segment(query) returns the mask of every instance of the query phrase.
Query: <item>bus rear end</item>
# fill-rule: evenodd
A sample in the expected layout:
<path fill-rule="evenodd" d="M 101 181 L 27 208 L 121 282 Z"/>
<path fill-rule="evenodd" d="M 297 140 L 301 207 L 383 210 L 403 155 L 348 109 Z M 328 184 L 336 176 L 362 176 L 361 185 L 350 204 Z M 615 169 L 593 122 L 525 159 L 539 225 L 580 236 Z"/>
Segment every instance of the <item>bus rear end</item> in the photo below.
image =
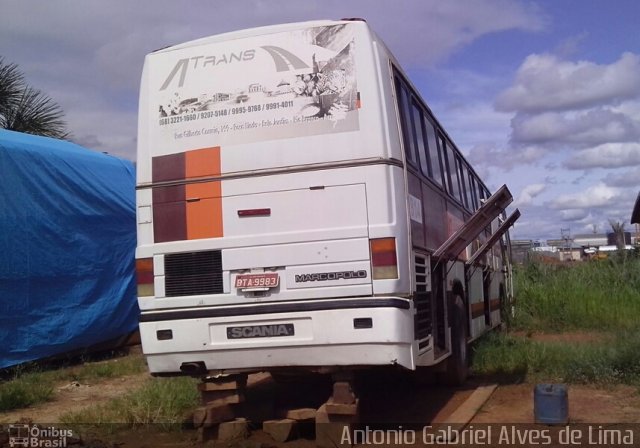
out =
<path fill-rule="evenodd" d="M 158 374 L 255 371 L 282 368 L 324 369 L 339 366 L 401 365 L 413 369 L 414 309 L 408 297 L 409 279 L 399 273 L 409 271 L 406 212 L 404 202 L 393 195 L 405 191 L 401 158 L 390 145 L 379 79 L 376 51 L 367 25 L 361 22 L 314 22 L 259 29 L 208 38 L 152 53 L 146 58 L 141 91 L 138 151 L 138 283 L 142 342 L 151 372 Z"/>

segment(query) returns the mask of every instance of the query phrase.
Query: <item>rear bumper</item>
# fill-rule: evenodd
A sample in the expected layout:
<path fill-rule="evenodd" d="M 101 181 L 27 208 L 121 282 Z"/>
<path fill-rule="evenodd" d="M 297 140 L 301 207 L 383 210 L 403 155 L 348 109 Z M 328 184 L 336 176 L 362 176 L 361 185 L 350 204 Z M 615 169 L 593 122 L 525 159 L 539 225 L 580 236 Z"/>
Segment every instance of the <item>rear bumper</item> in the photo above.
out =
<path fill-rule="evenodd" d="M 317 367 L 386 365 L 397 364 L 410 369 L 414 369 L 413 346 L 413 332 L 414 310 L 411 301 L 394 297 L 380 298 L 349 298 L 235 306 L 226 306 L 145 312 L 141 315 L 140 330 L 143 348 L 151 373 L 178 373 L 183 363 L 204 363 L 208 371 L 266 370 L 279 367 Z M 230 338 L 228 328 L 233 327 L 270 327 L 278 325 L 293 325 L 293 334 L 273 336 Z M 353 319 L 371 319 L 371 328 L 357 328 Z M 171 330 L 171 339 L 159 340 L 157 333 L 162 330 Z"/>

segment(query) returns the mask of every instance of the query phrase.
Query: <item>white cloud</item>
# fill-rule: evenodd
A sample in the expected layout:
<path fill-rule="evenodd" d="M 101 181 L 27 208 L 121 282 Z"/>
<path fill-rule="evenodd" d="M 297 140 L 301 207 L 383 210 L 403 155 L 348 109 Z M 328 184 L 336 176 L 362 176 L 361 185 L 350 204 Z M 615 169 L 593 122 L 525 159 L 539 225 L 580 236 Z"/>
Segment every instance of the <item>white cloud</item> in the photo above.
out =
<path fill-rule="evenodd" d="M 541 147 L 532 146 L 521 148 L 505 148 L 490 144 L 481 144 L 470 148 L 468 160 L 476 167 L 499 168 L 506 171 L 510 171 L 515 167 L 523 166 L 538 161 L 546 154 L 546 150 Z"/>
<path fill-rule="evenodd" d="M 535 4 L 508 0 L 473 0 L 462 2 L 431 0 L 407 1 L 400 3 L 390 2 L 386 0 L 361 0 L 346 2 L 335 0 L 319 2 L 322 11 L 331 11 L 334 17 L 364 17 L 384 40 L 405 68 L 412 66 L 433 66 L 482 36 L 494 33 L 511 30 L 540 31 L 544 29 L 548 22 L 547 18 Z"/>
<path fill-rule="evenodd" d="M 592 148 L 581 150 L 570 157 L 563 165 L 565 168 L 572 169 L 611 168 L 629 167 L 635 165 L 640 165 L 640 143 L 608 143 Z"/>
<path fill-rule="evenodd" d="M 561 219 L 564 221 L 581 221 L 591 216 L 588 211 L 583 209 L 570 209 L 568 210 L 561 210 L 560 213 Z"/>
<path fill-rule="evenodd" d="M 640 189 L 640 166 L 629 170 L 623 171 L 618 170 L 609 173 L 601 180 L 606 184 L 610 186 L 617 187 L 633 187 L 636 189 Z"/>
<path fill-rule="evenodd" d="M 517 198 L 514 202 L 514 206 L 518 206 L 519 207 L 532 204 L 534 198 L 541 194 L 546 188 L 546 184 L 531 184 L 523 188 Z"/>
<path fill-rule="evenodd" d="M 0 52 L 7 60 L 18 64 L 31 84 L 49 94 L 66 111 L 70 131 L 80 140 L 107 146 L 101 149 L 135 158 L 135 117 L 132 125 L 122 123 L 136 115 L 139 82 L 144 55 L 159 48 L 214 34 L 271 24 L 344 17 L 364 17 L 387 43 L 404 66 L 432 67 L 482 36 L 508 30 L 538 31 L 545 26 L 546 18 L 534 3 L 506 0 L 471 0 L 464 2 L 444 2 L 437 0 L 421 0 L 405 1 L 400 5 L 384 0 L 356 0 L 349 2 L 334 0 L 314 1 L 276 0 L 237 0 L 233 2 L 212 2 L 204 0 L 194 0 L 188 3 L 165 0 L 110 3 L 99 0 L 61 0 L 57 2 L 22 1 L 4 2 L 0 16 Z M 125 148 L 108 148 L 112 145 L 129 145 Z"/>
<path fill-rule="evenodd" d="M 533 54 L 527 57 L 518 70 L 514 85 L 500 94 L 496 101 L 496 109 L 504 111 L 540 112 L 554 110 L 582 109 L 638 97 L 640 93 L 640 56 L 633 53 L 624 53 L 619 60 L 609 65 L 601 65 L 588 61 L 566 61 L 550 54 Z"/>
<path fill-rule="evenodd" d="M 581 146 L 593 146 L 604 143 L 613 142 L 624 142 L 640 140 L 640 122 L 622 113 L 600 107 L 584 112 L 569 113 L 565 112 L 546 112 L 534 115 L 524 114 L 517 114 L 511 122 L 512 128 L 511 138 L 514 143 L 558 145 L 565 144 L 571 144 Z"/>
<path fill-rule="evenodd" d="M 605 207 L 613 204 L 613 202 L 621 198 L 621 193 L 619 189 L 608 186 L 601 182 L 583 191 L 576 193 L 560 195 L 555 199 L 551 201 L 550 206 L 553 209 L 584 209 Z"/>

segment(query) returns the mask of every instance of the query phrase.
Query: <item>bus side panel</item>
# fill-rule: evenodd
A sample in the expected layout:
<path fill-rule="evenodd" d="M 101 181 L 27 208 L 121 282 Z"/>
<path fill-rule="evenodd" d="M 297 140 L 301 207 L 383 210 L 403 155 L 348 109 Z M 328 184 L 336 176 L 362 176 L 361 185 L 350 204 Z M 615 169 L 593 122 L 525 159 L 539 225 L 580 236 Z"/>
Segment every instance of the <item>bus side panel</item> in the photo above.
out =
<path fill-rule="evenodd" d="M 423 183 L 423 204 L 425 224 L 426 240 L 426 247 L 431 250 L 435 250 L 447 240 L 447 224 L 445 206 L 445 201 L 440 193 L 436 192 L 431 186 Z"/>
<path fill-rule="evenodd" d="M 421 183 L 420 179 L 412 173 L 407 172 L 408 190 L 408 206 L 410 225 L 411 239 L 413 247 L 423 249 L 425 248 L 425 241 L 423 209 L 423 203 Z"/>

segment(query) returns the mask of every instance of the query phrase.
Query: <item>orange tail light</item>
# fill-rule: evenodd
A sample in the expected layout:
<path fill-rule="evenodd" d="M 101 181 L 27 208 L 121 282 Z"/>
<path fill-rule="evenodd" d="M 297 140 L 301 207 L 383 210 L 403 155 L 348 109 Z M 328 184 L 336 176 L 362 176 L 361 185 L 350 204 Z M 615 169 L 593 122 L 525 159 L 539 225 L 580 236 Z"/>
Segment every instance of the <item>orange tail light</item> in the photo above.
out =
<path fill-rule="evenodd" d="M 154 281 L 153 258 L 136 259 L 136 269 L 137 287 L 138 297 L 153 296 L 155 295 L 154 286 Z"/>
<path fill-rule="evenodd" d="M 370 246 L 372 265 L 372 277 L 374 280 L 387 279 L 398 279 L 397 256 L 395 238 L 370 239 Z"/>

